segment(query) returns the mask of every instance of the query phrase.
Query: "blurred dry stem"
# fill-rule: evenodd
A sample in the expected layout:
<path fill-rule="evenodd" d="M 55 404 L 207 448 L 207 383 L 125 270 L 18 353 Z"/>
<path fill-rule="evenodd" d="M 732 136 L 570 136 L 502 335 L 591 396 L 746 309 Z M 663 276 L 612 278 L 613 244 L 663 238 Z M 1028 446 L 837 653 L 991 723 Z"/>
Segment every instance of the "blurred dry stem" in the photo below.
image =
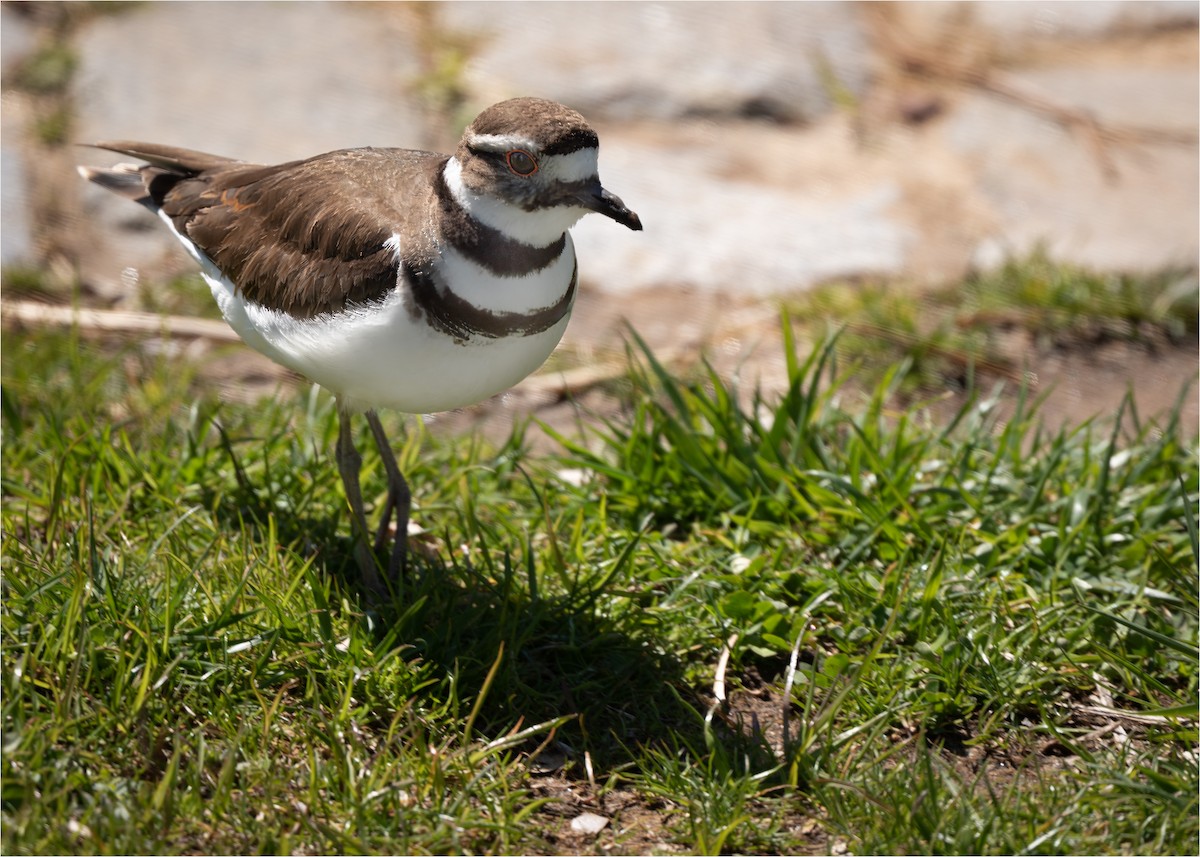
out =
<path fill-rule="evenodd" d="M 1197 145 L 1197 131 L 1150 127 L 1104 122 L 1088 110 L 1061 103 L 1000 69 L 1000 50 L 989 41 L 983 31 L 971 25 L 969 6 L 965 7 L 940 30 L 920 37 L 902 22 L 897 8 L 889 4 L 868 4 L 865 17 L 877 48 L 888 58 L 891 74 L 899 79 L 909 78 L 928 84 L 978 89 L 1046 116 L 1069 132 L 1079 135 L 1088 146 L 1108 181 L 1115 182 L 1120 176 L 1113 155 L 1113 148 L 1152 145 Z"/>

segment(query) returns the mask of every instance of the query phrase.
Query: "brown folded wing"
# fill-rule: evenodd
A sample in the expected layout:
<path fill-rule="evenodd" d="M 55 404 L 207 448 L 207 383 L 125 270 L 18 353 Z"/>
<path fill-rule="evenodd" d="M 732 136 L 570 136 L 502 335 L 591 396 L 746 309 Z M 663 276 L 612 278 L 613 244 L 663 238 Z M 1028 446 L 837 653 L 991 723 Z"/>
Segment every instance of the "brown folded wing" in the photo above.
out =
<path fill-rule="evenodd" d="M 445 162 L 445 156 L 404 150 L 376 149 L 343 150 L 275 166 L 261 166 L 179 148 L 151 144 L 119 142 L 100 146 L 149 162 L 138 170 L 146 197 L 138 200 L 166 214 L 179 232 L 204 252 L 249 301 L 303 318 L 381 299 L 397 285 L 398 261 L 394 246 L 384 246 L 410 219 L 421 217 L 433 204 L 430 175 Z M 93 179 L 110 187 L 129 173 L 93 170 L 101 176 Z M 405 247 L 406 258 L 420 267 L 425 247 Z"/>

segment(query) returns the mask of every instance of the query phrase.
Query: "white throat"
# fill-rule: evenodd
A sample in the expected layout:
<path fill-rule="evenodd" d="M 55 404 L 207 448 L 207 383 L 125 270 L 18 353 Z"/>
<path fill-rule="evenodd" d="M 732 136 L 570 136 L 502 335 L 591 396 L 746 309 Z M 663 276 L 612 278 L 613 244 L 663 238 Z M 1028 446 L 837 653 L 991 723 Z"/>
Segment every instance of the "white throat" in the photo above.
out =
<path fill-rule="evenodd" d="M 484 224 L 503 233 L 509 238 L 534 247 L 545 247 L 555 242 L 588 211 L 584 207 L 564 206 L 529 211 L 488 196 L 478 194 L 468 188 L 462 180 L 462 167 L 456 157 L 451 156 L 445 166 L 443 176 L 452 195 L 468 214 Z"/>

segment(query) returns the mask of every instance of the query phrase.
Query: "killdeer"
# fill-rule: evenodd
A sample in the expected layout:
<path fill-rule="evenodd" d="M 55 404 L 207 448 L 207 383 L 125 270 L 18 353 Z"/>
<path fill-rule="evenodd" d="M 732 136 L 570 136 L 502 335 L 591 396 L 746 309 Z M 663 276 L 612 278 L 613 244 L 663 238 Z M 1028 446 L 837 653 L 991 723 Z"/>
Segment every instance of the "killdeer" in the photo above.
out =
<path fill-rule="evenodd" d="M 546 99 L 517 98 L 489 106 L 469 125 L 453 155 L 402 149 L 365 148 L 341 150 L 270 167 L 166 145 L 106 141 L 95 145 L 146 162 L 78 170 L 86 178 L 155 212 L 199 265 L 224 318 L 249 346 L 334 393 L 339 405 L 339 432 L 335 456 L 356 527 L 356 560 L 367 587 L 377 595 L 387 591 L 370 548 L 360 483 L 361 459 L 352 438 L 351 414 L 363 410 L 386 469 L 388 493 L 374 540 L 376 552 L 385 546 L 394 514 L 395 538 L 386 571 L 393 584 L 405 569 L 410 493 L 375 409 L 385 407 L 420 415 L 474 404 L 512 386 L 541 365 L 563 337 L 576 295 L 577 266 L 569 229 L 587 212 L 598 212 L 635 231 L 643 228 L 637 215 L 601 185 L 597 172 L 598 136 L 578 112 Z"/>

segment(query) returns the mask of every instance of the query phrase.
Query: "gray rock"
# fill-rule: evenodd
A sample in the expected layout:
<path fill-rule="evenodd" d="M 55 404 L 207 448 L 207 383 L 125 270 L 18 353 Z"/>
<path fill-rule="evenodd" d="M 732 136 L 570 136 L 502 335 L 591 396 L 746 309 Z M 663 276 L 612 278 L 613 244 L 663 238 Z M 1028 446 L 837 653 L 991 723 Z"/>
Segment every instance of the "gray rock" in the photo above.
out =
<path fill-rule="evenodd" d="M 138 5 L 122 13 L 95 18 L 77 40 L 81 64 L 72 90 L 79 114 L 76 134 L 80 140 L 128 139 L 174 144 L 253 161 L 272 163 L 308 156 L 332 149 L 368 145 L 417 145 L 427 137 L 419 105 L 406 93 L 419 65 L 402 29 L 370 4 L 310 3 L 235 3 L 182 2 Z M 94 225 L 100 250 L 120 244 L 120 252 L 107 261 L 102 254 L 84 260 L 84 276 L 111 282 L 116 272 L 129 265 L 155 278 L 190 269 L 181 249 L 175 249 L 152 216 L 101 189 L 83 186 L 86 223 Z M 122 158 L 98 151 L 81 156 L 86 163 L 111 164 Z"/>
<path fill-rule="evenodd" d="M 1167 28 L 1193 26 L 1200 20 L 1200 5 L 1192 0 L 1090 0 L 1086 3 L 1075 0 L 1036 0 L 1032 2 L 1013 2 L 1009 0 L 979 0 L 975 2 L 922 2 L 901 4 L 901 15 L 910 27 L 926 32 L 965 19 L 998 39 L 1061 38 L 1069 39 L 1094 38 L 1132 32 L 1150 33 Z"/>
<path fill-rule="evenodd" d="M 978 244 L 976 262 L 988 268 L 1010 254 L 1023 255 L 1042 244 L 1054 258 L 1104 270 L 1151 271 L 1179 265 L 1193 266 L 1200 250 L 1200 176 L 1196 145 L 1162 144 L 1113 145 L 1108 148 L 1116 175 L 1106 175 L 1088 138 L 1078 131 L 1073 133 L 1030 109 L 981 94 L 972 94 L 945 125 L 946 145 L 969 158 L 976 171 L 976 191 L 992 209 L 995 227 Z M 1197 129 L 1200 96 L 1194 71 L 1138 68 L 1062 68 L 1023 73 L 1020 80 L 1059 103 L 1090 110 L 1102 121 L 1167 129 Z"/>
<path fill-rule="evenodd" d="M 768 153 L 790 152 L 806 163 L 824 141 L 802 133 L 743 127 L 714 131 L 709 142 L 690 134 L 680 150 L 602 133 L 601 173 L 604 182 L 641 216 L 646 232 L 632 236 L 602 218 L 586 217 L 573 231 L 580 258 L 581 278 L 605 292 L 618 293 L 663 285 L 758 296 L 800 289 L 833 277 L 900 273 L 915 235 L 911 227 L 895 215 L 902 191 L 897 179 L 878 174 L 863 179 L 848 158 L 835 154 L 837 167 L 802 180 L 782 168 L 755 172 L 755 149 Z"/>
<path fill-rule="evenodd" d="M 389 27 L 370 7 L 332 3 L 237 3 L 184 2 L 140 5 L 120 14 L 97 18 L 79 38 L 80 68 L 73 87 L 80 113 L 78 131 L 83 139 L 133 139 L 178 144 L 254 161 L 273 162 L 310 155 L 335 148 L 368 145 L 401 145 L 424 136 L 421 113 L 407 94 L 408 82 L 419 71 L 414 54 L 399 28 Z"/>
<path fill-rule="evenodd" d="M 593 117 L 665 119 L 690 115 L 764 115 L 787 120 L 808 120 L 827 112 L 833 104 L 832 89 L 843 88 L 860 96 L 868 84 L 870 53 L 853 4 L 825 2 L 769 3 L 516 2 L 512 3 L 462 2 L 437 6 L 441 27 L 478 40 L 467 78 L 483 104 L 517 94 L 533 94 L 560 100 Z"/>
<path fill-rule="evenodd" d="M 1199 19 L 1200 5 L 1189 0 L 1091 0 L 1083 3 L 1066 0 L 1014 3 L 1003 0 L 985 0 L 973 5 L 976 22 L 994 33 L 1008 37 L 1043 36 L 1075 38 L 1087 38 L 1131 32 L 1150 32 L 1171 27 L 1194 26 Z"/>
<path fill-rule="evenodd" d="M 4 93 L 3 98 L 3 121 L 0 125 L 0 207 L 3 222 L 0 231 L 0 264 L 6 267 L 34 264 L 34 246 L 29 214 L 31 201 L 29 182 L 24 157 L 24 138 L 28 124 L 26 119 L 23 100 L 19 93 Z M 8 4 L 0 6 L 0 50 L 4 77 L 8 75 L 35 50 L 38 38 L 33 27 Z"/>
<path fill-rule="evenodd" d="M 4 94 L 4 121 L 0 126 L 0 211 L 2 215 L 2 227 L 0 231 L 0 265 L 7 267 L 28 265 L 36 262 L 30 217 L 31 195 L 24 158 L 23 139 L 26 123 L 16 95 Z"/>

